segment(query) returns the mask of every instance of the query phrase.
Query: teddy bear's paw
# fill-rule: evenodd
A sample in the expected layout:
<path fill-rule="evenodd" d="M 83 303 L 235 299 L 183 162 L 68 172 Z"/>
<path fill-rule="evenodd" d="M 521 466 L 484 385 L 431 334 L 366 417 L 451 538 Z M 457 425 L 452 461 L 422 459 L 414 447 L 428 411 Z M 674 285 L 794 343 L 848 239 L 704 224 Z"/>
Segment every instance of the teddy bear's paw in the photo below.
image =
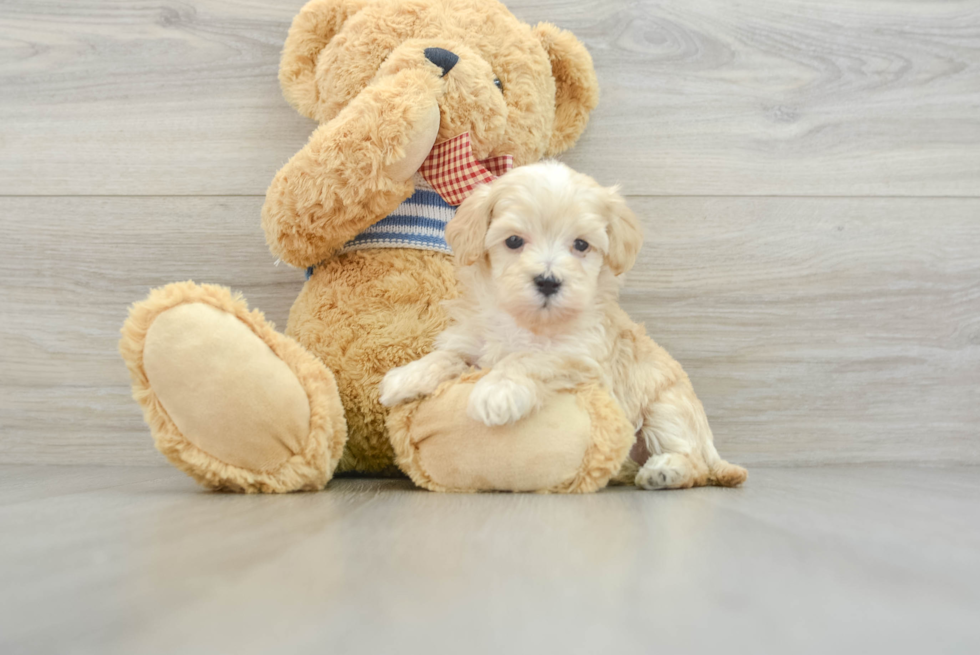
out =
<path fill-rule="evenodd" d="M 635 486 L 649 490 L 664 489 L 679 489 L 688 488 L 695 485 L 695 472 L 689 460 L 683 455 L 672 453 L 651 456 L 637 474 L 635 480 Z"/>
<path fill-rule="evenodd" d="M 468 414 L 470 418 L 481 422 L 488 426 L 498 426 L 516 422 L 531 413 L 537 405 L 537 394 L 533 384 L 519 382 L 509 378 L 490 374 L 480 380 L 474 387 L 468 402 Z"/>
<path fill-rule="evenodd" d="M 157 447 L 170 461 L 209 488 L 249 492 L 284 492 L 322 489 L 334 471 L 347 439 L 344 411 L 333 374 L 311 353 L 281 333 L 258 312 L 250 311 L 244 300 L 224 287 L 183 282 L 153 290 L 148 298 L 134 305 L 122 330 L 120 351 L 132 375 L 134 396 L 142 406 Z"/>

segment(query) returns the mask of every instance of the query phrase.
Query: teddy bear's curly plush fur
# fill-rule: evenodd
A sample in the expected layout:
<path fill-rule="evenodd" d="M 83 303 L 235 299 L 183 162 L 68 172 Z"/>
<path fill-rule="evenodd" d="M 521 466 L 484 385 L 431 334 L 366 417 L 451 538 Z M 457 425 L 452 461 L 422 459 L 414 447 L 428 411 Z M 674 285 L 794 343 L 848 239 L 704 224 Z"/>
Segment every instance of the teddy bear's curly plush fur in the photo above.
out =
<path fill-rule="evenodd" d="M 391 213 L 415 191 L 414 173 L 434 144 L 468 132 L 476 159 L 510 154 L 518 167 L 564 151 L 576 141 L 599 97 L 590 55 L 574 36 L 549 24 L 525 25 L 496 0 L 311 0 L 294 20 L 281 57 L 280 81 L 286 99 L 303 114 L 320 122 L 307 143 L 276 175 L 267 192 L 261 220 L 272 254 L 291 265 L 313 269 L 291 311 L 285 337 L 225 289 L 186 283 L 162 288 L 134 307 L 123 331 L 121 350 L 133 377 L 135 393 L 161 450 L 177 465 L 209 487 L 251 492 L 321 488 L 336 470 L 378 474 L 397 473 L 394 450 L 385 426 L 386 412 L 378 401 L 378 384 L 386 371 L 423 356 L 446 323 L 440 302 L 456 295 L 453 265 L 447 253 L 407 248 L 340 251 L 346 242 Z M 587 490 L 605 483 L 625 457 L 626 440 L 604 437 L 603 466 L 582 464 L 600 484 L 576 485 L 563 480 L 556 490 Z M 457 57 L 449 71 L 426 54 L 436 47 Z M 603 430 L 617 435 L 628 430 L 613 416 Z M 481 488 L 433 483 L 430 488 Z"/>

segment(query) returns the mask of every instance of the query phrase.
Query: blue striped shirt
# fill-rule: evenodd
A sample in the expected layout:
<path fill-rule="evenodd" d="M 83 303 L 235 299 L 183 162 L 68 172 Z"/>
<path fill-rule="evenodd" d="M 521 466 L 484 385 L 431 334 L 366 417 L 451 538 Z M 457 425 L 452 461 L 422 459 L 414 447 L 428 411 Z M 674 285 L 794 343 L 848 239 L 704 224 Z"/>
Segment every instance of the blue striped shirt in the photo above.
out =
<path fill-rule="evenodd" d="M 445 239 L 446 224 L 454 217 L 456 208 L 444 201 L 420 175 L 415 176 L 416 189 L 413 195 L 399 205 L 393 213 L 372 225 L 349 241 L 340 250 L 340 254 L 354 251 L 375 248 L 410 248 L 435 251 L 451 254 L 452 250 Z M 307 269 L 307 279 L 311 276 L 315 266 Z"/>

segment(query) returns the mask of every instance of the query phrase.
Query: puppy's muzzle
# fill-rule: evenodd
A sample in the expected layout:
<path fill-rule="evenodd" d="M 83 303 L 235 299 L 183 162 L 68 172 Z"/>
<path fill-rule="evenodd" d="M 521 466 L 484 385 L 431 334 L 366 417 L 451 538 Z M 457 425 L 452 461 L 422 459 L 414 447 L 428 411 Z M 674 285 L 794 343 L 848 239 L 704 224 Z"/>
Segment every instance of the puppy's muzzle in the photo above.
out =
<path fill-rule="evenodd" d="M 551 296 L 558 292 L 562 284 L 560 280 L 550 275 L 539 275 L 534 278 L 534 282 L 539 292 L 546 298 Z"/>

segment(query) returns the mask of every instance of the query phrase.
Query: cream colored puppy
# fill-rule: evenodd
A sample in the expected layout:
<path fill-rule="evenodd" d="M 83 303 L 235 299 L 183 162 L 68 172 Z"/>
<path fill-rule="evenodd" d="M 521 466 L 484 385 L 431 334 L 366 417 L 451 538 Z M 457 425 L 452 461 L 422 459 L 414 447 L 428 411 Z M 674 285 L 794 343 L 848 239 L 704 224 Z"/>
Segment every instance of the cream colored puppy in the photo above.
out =
<path fill-rule="evenodd" d="M 388 373 L 381 384 L 381 403 L 390 406 L 433 392 L 442 382 L 459 376 L 472 365 L 491 371 L 476 383 L 469 399 L 468 415 L 490 426 L 514 422 L 534 411 L 554 392 L 597 379 L 605 383 L 635 426 L 650 456 L 636 475 L 635 484 L 646 489 L 681 488 L 710 484 L 735 486 L 747 479 L 746 471 L 719 458 L 705 412 L 681 366 L 617 305 L 621 276 L 632 266 L 643 241 L 639 223 L 615 189 L 608 189 L 561 164 L 549 162 L 519 167 L 489 185 L 480 187 L 461 205 L 445 234 L 457 258 L 461 297 L 447 304 L 451 324 L 436 340 L 433 353 Z"/>

